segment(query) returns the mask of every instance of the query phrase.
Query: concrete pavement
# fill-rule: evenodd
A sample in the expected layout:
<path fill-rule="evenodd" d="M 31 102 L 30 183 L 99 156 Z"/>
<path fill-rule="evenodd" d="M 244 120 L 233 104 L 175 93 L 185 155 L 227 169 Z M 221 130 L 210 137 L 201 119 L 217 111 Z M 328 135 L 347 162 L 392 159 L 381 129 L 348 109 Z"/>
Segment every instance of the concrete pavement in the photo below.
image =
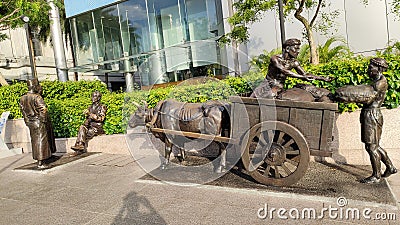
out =
<path fill-rule="evenodd" d="M 127 155 L 100 154 L 88 157 L 54 170 L 46 174 L 36 172 L 18 171 L 12 169 L 32 162 L 31 154 L 24 154 L 0 159 L 0 224 L 184 224 L 342 224 L 400 224 L 400 214 L 398 206 L 345 199 L 339 199 L 347 204 L 342 207 L 338 205 L 337 198 L 246 189 L 229 188 L 204 185 L 198 186 L 184 186 L 172 185 L 152 180 L 139 180 L 145 173 L 133 159 Z M 400 195 L 400 175 L 396 174 L 388 179 L 389 184 L 399 203 Z M 352 219 L 352 215 L 350 209 L 360 212 L 360 219 Z M 323 218 L 310 219 L 308 215 L 312 215 L 314 209 L 317 217 L 323 214 Z M 376 217 L 386 217 L 386 220 L 375 220 Z M 351 217 L 346 220 L 346 212 Z M 301 219 L 303 213 L 307 219 Z M 298 215 L 299 219 L 290 219 Z"/>

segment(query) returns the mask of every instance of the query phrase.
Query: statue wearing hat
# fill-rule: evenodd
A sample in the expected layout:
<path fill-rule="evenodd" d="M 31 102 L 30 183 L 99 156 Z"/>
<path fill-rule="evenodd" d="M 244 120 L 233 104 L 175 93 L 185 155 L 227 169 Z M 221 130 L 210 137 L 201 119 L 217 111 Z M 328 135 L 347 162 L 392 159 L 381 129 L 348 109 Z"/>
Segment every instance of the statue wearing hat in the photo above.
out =
<path fill-rule="evenodd" d="M 381 138 L 383 123 L 383 116 L 380 108 L 384 102 L 388 85 L 387 80 L 383 74 L 389 66 L 383 58 L 372 58 L 370 61 L 367 74 L 372 81 L 372 85 L 361 85 L 351 86 L 353 85 L 344 86 L 336 90 L 335 97 L 337 101 L 361 103 L 363 104 L 360 117 L 361 129 L 361 140 L 365 145 L 365 149 L 369 155 L 373 172 L 372 175 L 362 180 L 363 183 L 376 183 L 380 181 L 382 177 L 387 177 L 397 172 L 387 153 L 379 144 Z M 383 175 L 381 171 L 381 162 L 383 162 L 386 168 Z"/>
<path fill-rule="evenodd" d="M 49 116 L 47 107 L 41 95 L 42 89 L 37 78 L 27 81 L 28 89 L 28 93 L 22 96 L 20 100 L 20 106 L 23 116 L 25 123 L 28 127 L 30 132 L 33 159 L 37 160 L 38 164 L 38 168 L 43 169 L 48 167 L 46 160 L 50 158 L 56 151 L 55 141 L 50 118 Z"/>

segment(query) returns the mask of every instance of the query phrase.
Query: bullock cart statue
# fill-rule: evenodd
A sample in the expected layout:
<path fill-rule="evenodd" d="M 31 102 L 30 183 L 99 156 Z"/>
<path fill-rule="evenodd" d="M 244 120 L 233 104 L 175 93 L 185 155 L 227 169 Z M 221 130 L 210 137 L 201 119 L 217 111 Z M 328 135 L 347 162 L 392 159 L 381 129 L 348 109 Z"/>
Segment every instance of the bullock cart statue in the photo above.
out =
<path fill-rule="evenodd" d="M 180 103 L 173 100 L 162 101 L 153 109 L 141 106 L 131 118 L 129 123 L 131 127 L 147 124 L 151 132 L 165 143 L 165 161 L 162 165 L 163 169 L 168 163 L 173 142 L 175 146 L 177 142 L 171 139 L 179 136 L 212 140 L 220 143 L 221 163 L 215 172 L 223 172 L 225 165 L 226 147 L 227 143 L 233 144 L 235 152 L 239 154 L 248 173 L 257 181 L 265 185 L 282 186 L 288 186 L 294 184 L 304 176 L 309 165 L 310 155 L 314 156 L 331 157 L 332 153 L 330 146 L 333 140 L 333 132 L 335 117 L 338 107 L 336 103 L 314 102 L 307 102 L 232 96 L 228 106 L 215 101 L 204 104 Z M 196 122 L 188 127 L 188 120 Z M 183 146 L 176 146 L 182 150 Z M 225 132 L 227 128 L 230 132 Z"/>
<path fill-rule="evenodd" d="M 332 157 L 331 145 L 333 138 L 333 130 L 335 121 L 335 117 L 338 107 L 336 103 L 314 102 L 306 102 L 283 100 L 231 97 L 231 120 L 232 126 L 230 138 L 238 141 L 242 161 L 248 173 L 257 181 L 263 184 L 278 186 L 288 186 L 294 184 L 304 176 L 309 165 L 310 155 L 315 156 L 328 157 Z"/>

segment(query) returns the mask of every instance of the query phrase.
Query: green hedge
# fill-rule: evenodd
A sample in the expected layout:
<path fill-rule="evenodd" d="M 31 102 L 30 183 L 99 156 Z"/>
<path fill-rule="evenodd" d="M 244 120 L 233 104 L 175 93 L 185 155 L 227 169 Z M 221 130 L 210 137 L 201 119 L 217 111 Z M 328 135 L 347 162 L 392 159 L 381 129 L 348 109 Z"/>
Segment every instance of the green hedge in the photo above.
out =
<path fill-rule="evenodd" d="M 76 136 L 79 127 L 83 122 L 85 118 L 83 111 L 92 103 L 90 98 L 93 91 L 97 90 L 103 93 L 103 101 L 110 109 L 108 114 L 111 115 L 105 125 L 109 128 L 105 131 L 109 134 L 116 133 L 122 133 L 123 131 L 121 126 L 113 126 L 119 118 L 122 118 L 121 110 L 123 104 L 124 94 L 113 93 L 109 93 L 105 84 L 99 81 L 80 81 L 76 82 L 70 81 L 66 82 L 50 81 L 41 82 L 43 90 L 43 96 L 45 101 L 48 106 L 56 137 L 69 137 Z M 4 86 L 0 88 L 0 112 L 9 111 L 11 112 L 9 118 L 22 118 L 22 114 L 20 110 L 19 103 L 20 97 L 27 92 L 27 86 L 25 82 L 17 82 L 9 86 Z"/>
<path fill-rule="evenodd" d="M 108 107 L 104 128 L 107 134 L 125 133 L 128 117 L 136 110 L 135 102 L 147 101 L 150 107 L 154 107 L 158 101 L 171 98 L 186 102 L 204 102 L 211 99 L 216 100 L 227 100 L 230 95 L 249 93 L 263 81 L 265 74 L 253 71 L 239 77 L 229 77 L 221 81 L 214 79 L 208 79 L 189 85 L 185 82 L 181 85 L 144 91 L 135 91 L 131 93 L 110 93 L 103 82 L 97 81 L 62 82 L 54 81 L 41 82 L 43 89 L 43 95 L 51 116 L 56 137 L 71 137 L 76 136 L 79 127 L 85 119 L 83 112 L 91 103 L 90 95 L 93 91 L 98 90 L 103 94 L 102 103 Z M 357 85 L 369 82 L 366 74 L 369 58 L 358 58 L 332 62 L 315 66 L 306 66 L 306 70 L 317 75 L 331 76 L 337 78 L 332 82 L 312 81 L 315 85 L 326 88 L 332 91 L 343 85 Z M 394 55 L 384 55 L 389 64 L 389 68 L 385 75 L 388 81 L 389 88 L 384 106 L 388 108 L 394 108 L 399 106 L 400 90 L 400 56 Z M 28 91 L 25 83 L 15 83 L 0 88 L 0 112 L 11 111 L 10 118 L 23 118 L 18 105 L 20 97 Z M 340 111 L 351 111 L 359 107 L 353 104 L 340 104 Z M 290 78 L 286 85 L 287 89 L 302 81 Z"/>
<path fill-rule="evenodd" d="M 367 73 L 368 65 L 371 57 L 358 57 L 349 59 L 337 61 L 332 61 L 326 64 L 312 65 L 306 66 L 306 70 L 316 75 L 329 76 L 337 78 L 331 82 L 315 81 L 311 82 L 317 86 L 326 88 L 333 93 L 339 87 L 346 85 L 357 85 L 370 83 Z M 388 69 L 384 74 L 388 82 L 388 89 L 385 101 L 383 106 L 390 109 L 399 107 L 400 91 L 400 55 L 378 55 L 378 56 L 386 59 L 389 65 Z M 353 111 L 361 106 L 353 103 L 347 104 L 339 103 L 339 108 L 341 112 L 346 111 Z M 300 81 L 291 78 L 291 82 L 288 83 L 288 87 Z"/>

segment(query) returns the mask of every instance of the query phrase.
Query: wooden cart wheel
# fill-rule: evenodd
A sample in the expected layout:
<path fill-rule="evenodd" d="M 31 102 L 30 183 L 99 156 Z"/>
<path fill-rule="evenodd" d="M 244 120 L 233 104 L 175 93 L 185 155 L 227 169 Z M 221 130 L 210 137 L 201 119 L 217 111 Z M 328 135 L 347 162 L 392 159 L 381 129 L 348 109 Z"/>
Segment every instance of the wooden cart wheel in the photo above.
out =
<path fill-rule="evenodd" d="M 309 164 L 310 154 L 308 145 L 302 133 L 296 128 L 289 124 L 278 121 L 267 121 L 254 125 L 246 134 L 248 139 L 246 146 L 242 145 L 242 161 L 246 169 L 255 180 L 265 185 L 282 186 L 288 186 L 294 184 L 304 176 Z"/>

